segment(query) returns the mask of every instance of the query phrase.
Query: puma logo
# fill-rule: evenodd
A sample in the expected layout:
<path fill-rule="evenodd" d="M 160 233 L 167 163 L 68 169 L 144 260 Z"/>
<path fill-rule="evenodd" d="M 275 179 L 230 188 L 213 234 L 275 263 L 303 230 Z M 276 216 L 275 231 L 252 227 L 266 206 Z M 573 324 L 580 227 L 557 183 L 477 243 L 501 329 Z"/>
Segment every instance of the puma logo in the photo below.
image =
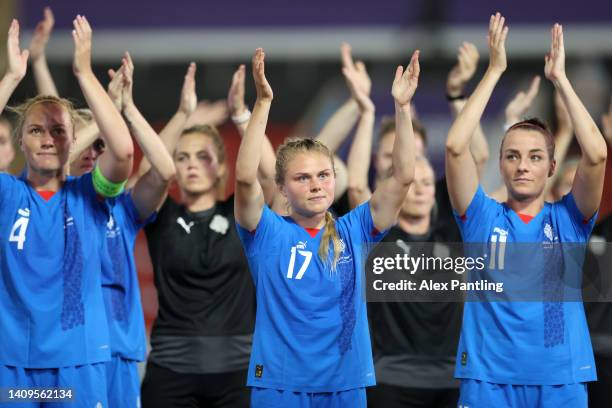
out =
<path fill-rule="evenodd" d="M 182 217 L 178 217 L 177 219 L 177 223 L 185 230 L 187 234 L 190 234 L 192 226 L 195 224 L 193 221 L 190 221 L 188 225 Z"/>

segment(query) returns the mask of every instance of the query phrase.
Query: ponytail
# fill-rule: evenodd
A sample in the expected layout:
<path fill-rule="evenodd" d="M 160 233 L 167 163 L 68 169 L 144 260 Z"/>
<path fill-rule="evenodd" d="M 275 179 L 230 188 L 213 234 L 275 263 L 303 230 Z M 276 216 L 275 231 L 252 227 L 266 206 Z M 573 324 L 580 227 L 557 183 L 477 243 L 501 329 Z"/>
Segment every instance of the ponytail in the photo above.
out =
<path fill-rule="evenodd" d="M 340 255 L 343 249 L 343 245 L 341 241 L 335 226 L 335 221 L 331 213 L 327 210 L 325 217 L 324 233 L 321 239 L 318 254 L 321 260 L 325 263 L 329 263 L 330 241 L 333 248 L 333 258 L 331 262 L 331 270 L 335 272 Z"/>

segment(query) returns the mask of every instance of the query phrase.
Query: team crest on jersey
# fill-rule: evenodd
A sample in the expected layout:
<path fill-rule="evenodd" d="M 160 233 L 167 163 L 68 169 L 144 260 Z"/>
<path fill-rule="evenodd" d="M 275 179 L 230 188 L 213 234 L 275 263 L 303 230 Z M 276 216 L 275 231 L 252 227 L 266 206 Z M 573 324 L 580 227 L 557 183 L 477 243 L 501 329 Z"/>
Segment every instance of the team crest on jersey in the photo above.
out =
<path fill-rule="evenodd" d="M 554 236 L 553 230 L 550 224 L 546 223 L 544 229 L 544 234 L 549 241 L 552 242 L 554 241 L 553 234 Z"/>
<path fill-rule="evenodd" d="M 216 214 L 211 221 L 210 225 L 209 223 L 209 228 L 214 231 L 221 234 L 225 235 L 226 234 L 229 227 L 229 222 L 227 218 L 221 215 L 217 214 Z"/>
<path fill-rule="evenodd" d="M 548 241 L 553 241 L 553 233 L 552 228 L 548 222 L 545 226 L 544 231 L 545 236 L 550 240 Z"/>
<path fill-rule="evenodd" d="M 338 264 L 351 263 L 353 260 L 352 254 L 347 251 L 346 250 L 346 245 L 343 239 L 340 239 L 340 255 L 338 259 Z"/>

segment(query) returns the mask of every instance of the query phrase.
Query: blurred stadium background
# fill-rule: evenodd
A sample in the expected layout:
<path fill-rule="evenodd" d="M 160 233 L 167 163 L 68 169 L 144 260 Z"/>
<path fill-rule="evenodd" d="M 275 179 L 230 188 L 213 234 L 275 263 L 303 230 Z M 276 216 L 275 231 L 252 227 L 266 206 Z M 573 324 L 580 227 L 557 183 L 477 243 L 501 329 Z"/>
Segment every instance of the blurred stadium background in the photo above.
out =
<path fill-rule="evenodd" d="M 455 62 L 457 48 L 463 40 L 477 44 L 481 56 L 479 69 L 469 89 L 473 88 L 487 64 L 486 27 L 489 15 L 498 10 L 506 16 L 510 29 L 507 47 L 509 66 L 483 118 L 483 126 L 491 147 L 491 159 L 483 182 L 490 191 L 500 184 L 497 171 L 499 139 L 503 132 L 505 105 L 518 90 L 527 87 L 533 75 L 543 74 L 543 57 L 550 44 L 550 27 L 555 21 L 564 24 L 568 76 L 597 122 L 610 101 L 612 73 L 612 5 L 609 0 L 560 1 L 421 0 L 391 0 L 363 1 L 347 0 L 292 2 L 278 0 L 255 2 L 245 0 L 223 1 L 180 0 L 172 2 L 165 0 L 107 0 L 102 2 L 21 0 L 0 0 L 0 41 L 2 48 L 0 72 L 4 72 L 6 34 L 11 18 L 17 17 L 23 26 L 22 47 L 26 47 L 45 6 L 51 6 L 55 15 L 55 28 L 47 49 L 47 58 L 59 92 L 82 106 L 83 99 L 71 70 L 73 46 L 70 33 L 72 20 L 77 13 L 87 16 L 94 29 L 93 63 L 95 71 L 103 83 L 107 82 L 106 69 L 118 66 L 123 52 L 129 50 L 135 62 L 135 101 L 147 119 L 159 130 L 177 109 L 183 76 L 190 60 L 197 62 L 197 90 L 199 99 L 213 101 L 225 98 L 234 69 L 241 63 L 248 64 L 255 47 L 264 47 L 267 55 L 267 74 L 275 93 L 268 132 L 275 145 L 290 134 L 314 135 L 324 122 L 349 96 L 340 69 L 339 47 L 342 40 L 351 43 L 354 57 L 365 62 L 373 81 L 372 95 L 379 118 L 394 111 L 390 90 L 395 65 L 407 63 L 414 48 L 421 49 L 421 78 L 415 101 L 418 114 L 428 131 L 429 153 L 440 177 L 443 172 L 443 144 L 452 120 L 445 97 L 446 75 Z M 148 329 L 156 315 L 156 297 L 145 240 L 140 237 L 137 250 L 143 301 Z M 531 114 L 543 118 L 553 127 L 552 86 L 544 80 Z M 37 94 L 30 72 L 13 96 L 12 104 Z M 222 125 L 231 165 L 240 139 L 231 125 Z M 601 216 L 612 210 L 612 173 L 609 162 Z M 247 78 L 247 101 L 252 107 L 254 92 L 250 74 Z"/>

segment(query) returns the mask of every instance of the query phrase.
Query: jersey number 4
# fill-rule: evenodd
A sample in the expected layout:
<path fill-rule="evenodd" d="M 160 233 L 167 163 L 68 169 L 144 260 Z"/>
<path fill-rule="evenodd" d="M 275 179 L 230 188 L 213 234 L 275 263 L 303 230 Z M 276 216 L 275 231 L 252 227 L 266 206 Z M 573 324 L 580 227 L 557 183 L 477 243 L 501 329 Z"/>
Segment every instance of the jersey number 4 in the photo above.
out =
<path fill-rule="evenodd" d="M 312 252 L 303 250 L 297 250 L 296 246 L 291 247 L 291 256 L 288 267 L 287 274 L 287 279 L 293 279 L 296 257 L 296 252 L 300 254 L 300 255 L 304 257 L 304 261 L 294 279 L 301 280 L 312 258 Z"/>
<path fill-rule="evenodd" d="M 9 238 L 9 242 L 17 242 L 17 249 L 23 250 L 24 243 L 26 240 L 26 235 L 29 219 L 30 212 L 27 208 L 25 209 L 19 209 L 18 213 L 21 217 L 17 219 L 17 220 L 13 226 Z"/>

